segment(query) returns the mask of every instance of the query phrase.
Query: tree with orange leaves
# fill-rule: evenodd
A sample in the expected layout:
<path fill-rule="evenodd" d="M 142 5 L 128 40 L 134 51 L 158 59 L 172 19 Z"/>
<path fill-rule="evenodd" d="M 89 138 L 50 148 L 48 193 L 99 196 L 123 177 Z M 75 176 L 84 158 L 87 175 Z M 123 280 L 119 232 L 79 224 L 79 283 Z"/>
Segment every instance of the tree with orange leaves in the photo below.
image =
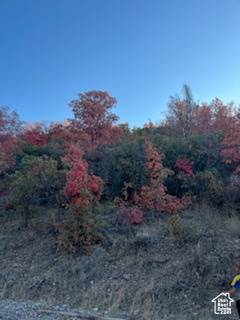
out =
<path fill-rule="evenodd" d="M 80 133 L 84 134 L 87 139 L 88 143 L 88 147 L 90 150 L 94 149 L 97 145 L 101 144 L 110 143 L 114 141 L 121 136 L 122 132 L 121 128 L 115 124 L 119 117 L 110 111 L 116 104 L 117 100 L 106 92 L 100 91 L 91 91 L 79 95 L 79 99 L 72 101 L 70 105 L 73 111 L 75 118 L 73 124 L 78 128 Z M 81 139 L 81 135 L 79 138 Z"/>
<path fill-rule="evenodd" d="M 172 195 L 168 194 L 167 189 L 164 185 L 164 180 L 170 175 L 174 173 L 163 166 L 164 154 L 159 152 L 152 144 L 151 142 L 147 141 L 146 144 L 147 166 L 149 173 L 150 180 L 148 185 L 143 186 L 139 194 L 135 194 L 135 201 L 137 205 L 144 209 L 152 210 L 156 210 L 162 212 L 176 213 L 183 209 L 191 202 L 189 197 L 178 198 Z"/>

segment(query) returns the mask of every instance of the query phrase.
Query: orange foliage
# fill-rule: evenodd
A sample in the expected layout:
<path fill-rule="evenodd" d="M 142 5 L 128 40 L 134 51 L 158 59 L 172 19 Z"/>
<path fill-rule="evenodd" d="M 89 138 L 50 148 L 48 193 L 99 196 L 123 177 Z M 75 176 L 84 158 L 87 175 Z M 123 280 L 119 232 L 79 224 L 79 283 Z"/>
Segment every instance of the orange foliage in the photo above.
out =
<path fill-rule="evenodd" d="M 226 163 L 239 163 L 240 161 L 240 119 L 237 117 L 234 118 L 231 123 L 228 127 L 222 144 L 223 149 L 222 150 L 222 154 L 223 158 Z"/>
<path fill-rule="evenodd" d="M 107 92 L 99 91 L 91 91 L 79 95 L 79 99 L 71 102 L 71 105 L 75 118 L 73 122 L 74 127 L 78 130 L 79 134 L 79 139 L 81 140 L 83 134 L 83 139 L 85 142 L 87 149 L 91 150 L 100 144 L 105 144 L 114 142 L 122 136 L 123 130 L 114 123 L 118 120 L 118 116 L 111 112 L 111 109 L 116 105 L 116 99 L 108 94 Z"/>
<path fill-rule="evenodd" d="M 147 163 L 147 167 L 149 171 L 150 178 L 150 182 L 148 186 L 143 186 L 139 194 L 136 193 L 134 197 L 136 204 L 141 208 L 150 210 L 150 209 L 164 212 L 175 213 L 183 209 L 191 203 L 190 198 L 188 197 L 178 198 L 174 196 L 167 193 L 167 190 L 163 183 L 167 176 L 171 175 L 172 171 L 164 167 L 162 162 L 164 158 L 164 153 L 159 153 L 157 149 L 148 141 L 146 144 L 146 152 L 148 161 Z"/>

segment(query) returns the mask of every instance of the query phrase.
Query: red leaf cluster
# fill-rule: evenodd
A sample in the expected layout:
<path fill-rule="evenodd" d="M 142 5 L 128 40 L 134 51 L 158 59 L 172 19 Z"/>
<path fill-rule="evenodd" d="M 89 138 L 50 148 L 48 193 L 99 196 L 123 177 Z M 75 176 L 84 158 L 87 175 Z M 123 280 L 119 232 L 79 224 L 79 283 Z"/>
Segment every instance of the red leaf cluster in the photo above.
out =
<path fill-rule="evenodd" d="M 83 158 L 83 154 L 82 150 L 74 146 L 70 146 L 68 153 L 63 160 L 69 165 L 70 169 L 67 175 L 67 181 L 66 186 L 64 190 L 66 196 L 70 198 L 70 203 L 77 206 L 82 207 L 87 207 L 95 203 L 100 199 L 101 193 L 101 179 L 94 175 L 90 175 L 88 172 L 88 166 L 87 162 Z"/>
<path fill-rule="evenodd" d="M 131 225 L 135 224 L 137 225 L 142 223 L 144 218 L 144 215 L 142 210 L 136 207 L 128 207 L 124 204 L 122 202 L 119 208 L 120 212 L 120 218 L 122 223 L 130 223 Z"/>
<path fill-rule="evenodd" d="M 25 129 L 22 135 L 22 137 L 23 141 L 27 142 L 27 143 L 35 146 L 40 147 L 44 146 L 48 144 L 48 135 L 44 130 L 43 126 L 39 124 L 36 125 L 32 127 L 26 128 Z"/>
<path fill-rule="evenodd" d="M 167 193 L 167 190 L 163 183 L 165 179 L 168 175 L 172 174 L 172 172 L 164 167 L 162 161 L 164 158 L 164 154 L 158 152 L 158 151 L 150 142 L 146 142 L 146 152 L 148 161 L 147 163 L 147 167 L 149 171 L 150 178 L 150 182 L 148 186 L 143 186 L 139 194 L 135 194 L 135 203 L 140 207 L 144 209 L 161 211 L 162 212 L 176 213 L 178 212 L 190 204 L 191 201 L 189 197 L 178 198 L 174 196 Z"/>
<path fill-rule="evenodd" d="M 183 158 L 178 158 L 175 164 L 175 167 L 180 171 L 189 176 L 192 176 L 193 174 L 193 170 L 191 162 L 187 159 Z"/>

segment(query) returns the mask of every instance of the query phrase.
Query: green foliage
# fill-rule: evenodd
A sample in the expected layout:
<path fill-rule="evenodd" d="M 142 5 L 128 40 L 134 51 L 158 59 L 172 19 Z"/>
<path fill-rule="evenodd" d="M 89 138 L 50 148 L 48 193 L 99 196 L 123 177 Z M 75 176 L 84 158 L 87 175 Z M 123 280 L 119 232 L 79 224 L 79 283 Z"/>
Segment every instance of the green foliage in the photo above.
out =
<path fill-rule="evenodd" d="M 21 163 L 22 159 L 26 156 L 30 156 L 39 157 L 47 156 L 53 159 L 58 161 L 58 165 L 62 164 L 61 163 L 61 157 L 63 157 L 64 153 L 64 149 L 62 145 L 54 142 L 50 142 L 49 144 L 42 146 L 38 146 L 30 144 L 28 144 L 25 142 L 21 144 L 21 147 L 17 155 L 18 163 L 22 164 Z"/>
<path fill-rule="evenodd" d="M 104 182 L 103 199 L 112 199 L 120 195 L 121 195 L 125 182 L 131 182 L 133 190 L 140 190 L 141 186 L 145 184 L 147 180 L 146 159 L 144 140 L 140 138 L 132 141 L 128 139 L 125 139 L 116 145 L 100 146 L 91 154 L 87 156 L 90 171 L 101 178 Z"/>
<path fill-rule="evenodd" d="M 202 172 L 197 173 L 195 179 L 194 183 L 195 187 L 195 192 L 199 197 L 204 199 L 213 205 L 222 205 L 224 201 L 224 185 L 222 180 L 219 176 L 218 171 L 213 169 L 214 170 L 206 170 Z"/>
<path fill-rule="evenodd" d="M 31 207 L 47 204 L 55 205 L 59 205 L 61 195 L 61 191 L 65 182 L 65 175 L 63 171 L 58 169 L 57 161 L 46 157 L 25 156 L 22 160 L 19 169 L 15 173 L 10 176 L 10 188 L 9 201 L 13 207 L 25 217 L 25 221 L 27 221 L 31 213 Z"/>

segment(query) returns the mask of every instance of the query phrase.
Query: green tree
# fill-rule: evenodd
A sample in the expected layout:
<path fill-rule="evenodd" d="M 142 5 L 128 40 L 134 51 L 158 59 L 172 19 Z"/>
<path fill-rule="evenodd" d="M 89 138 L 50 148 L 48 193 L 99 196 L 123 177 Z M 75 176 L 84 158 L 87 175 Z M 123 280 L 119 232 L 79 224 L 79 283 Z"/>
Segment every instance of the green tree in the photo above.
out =
<path fill-rule="evenodd" d="M 37 206 L 46 204 L 59 205 L 59 201 L 61 192 L 65 183 L 65 175 L 64 171 L 58 169 L 57 161 L 46 157 L 25 156 L 22 160 L 20 167 L 10 178 L 10 201 L 17 212 L 21 213 L 24 219 L 25 226 L 27 225 L 30 217 L 32 208 Z"/>

